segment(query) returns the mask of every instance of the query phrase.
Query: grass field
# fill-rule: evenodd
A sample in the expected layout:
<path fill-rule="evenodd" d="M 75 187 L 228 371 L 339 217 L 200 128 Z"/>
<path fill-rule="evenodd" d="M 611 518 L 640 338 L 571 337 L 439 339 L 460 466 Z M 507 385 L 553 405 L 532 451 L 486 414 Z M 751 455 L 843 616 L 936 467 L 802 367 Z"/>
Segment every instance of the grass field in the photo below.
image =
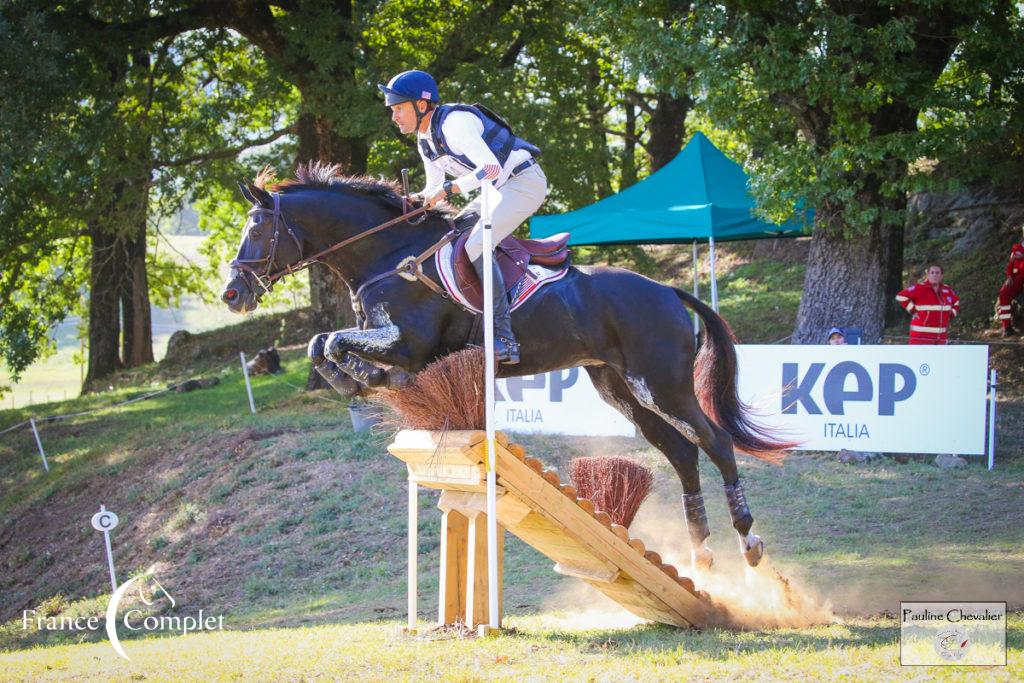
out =
<path fill-rule="evenodd" d="M 622 628 L 572 628 L 572 617 L 546 615 L 508 618 L 509 633 L 483 640 L 403 635 L 395 621 L 207 634 L 133 641 L 125 646 L 133 662 L 122 661 L 107 644 L 74 645 L 0 656 L 8 680 L 54 680 L 86 677 L 111 681 L 257 680 L 355 680 L 533 681 L 540 680 L 591 681 L 770 680 L 1018 680 L 1024 675 L 1022 621 L 1018 615 L 1011 623 L 1008 668 L 948 667 L 899 667 L 898 632 L 893 619 L 847 619 L 843 624 L 767 633 L 718 631 L 688 632 L 657 626 Z"/>
<path fill-rule="evenodd" d="M 1024 379 L 1021 346 L 992 347 L 1001 380 L 995 472 L 987 472 L 975 458 L 966 470 L 938 470 L 928 458 L 882 459 L 860 466 L 839 464 L 832 453 L 797 453 L 777 467 L 741 455 L 740 466 L 758 531 L 768 543 L 767 561 L 756 573 L 742 569 L 717 472 L 703 457 L 701 467 L 716 558 L 715 573 L 699 579 L 716 600 L 748 610 L 752 623 L 770 624 L 777 587 L 773 569 L 788 577 L 804 604 L 802 628 L 684 631 L 643 623 L 581 582 L 553 573 L 551 561 L 511 536 L 506 543 L 505 598 L 508 632 L 481 640 L 432 632 L 439 541 L 435 491 L 420 494 L 420 636 L 400 634 L 405 612 L 405 469 L 385 452 L 388 434 L 353 434 L 343 404 L 327 394 L 302 392 L 309 366 L 300 345 L 309 335 L 307 311 L 284 318 L 269 316 L 201 335 L 199 346 L 177 365 L 165 363 L 116 376 L 110 392 L 32 407 L 33 416 L 101 408 L 189 376 L 218 377 L 220 385 L 191 393 L 175 393 L 65 421 L 40 424 L 52 472 L 43 473 L 30 431 L 0 436 L 0 678 L 7 680 L 309 680 L 634 680 L 1019 679 L 1024 677 L 1024 529 Z M 1008 600 L 1011 610 L 1008 669 L 899 668 L 898 602 L 925 599 Z M 136 599 L 123 605 L 156 616 L 203 612 L 224 616 L 225 632 L 137 637 L 121 632 L 131 663 L 119 659 L 102 631 L 43 631 L 21 627 L 24 609 L 55 617 L 102 616 L 110 596 L 102 536 L 88 525 L 101 503 L 122 517 L 111 538 L 120 582 L 152 569 L 176 604 L 163 599 L 144 609 Z M 720 252 L 722 309 L 742 341 L 771 342 L 791 332 L 801 285 L 800 240 Z M 689 554 L 675 475 L 661 455 L 640 439 L 521 436 L 529 452 L 564 474 L 574 456 L 626 454 L 653 467 L 656 487 L 630 529 L 669 562 L 686 566 Z M 251 353 L 275 342 L 295 345 L 284 352 L 285 375 L 253 379 L 258 414 L 250 416 L 238 363 L 238 349 Z M 688 287 L 691 267 L 685 250 L 660 253 L 660 267 Z M 28 409 L 0 410 L 0 429 L 29 417 Z"/>
<path fill-rule="evenodd" d="M 206 357 L 190 370 L 220 377 L 220 385 L 190 394 L 170 393 L 120 409 L 42 427 L 53 472 L 44 477 L 29 432 L 0 440 L 0 546 L 2 550 L 0 660 L 5 679 L 193 680 L 244 676 L 265 680 L 324 678 L 619 680 L 825 678 L 962 677 L 969 672 L 956 669 L 905 670 L 898 667 L 895 613 L 900 599 L 1000 599 L 1024 607 L 1024 531 L 1008 521 L 1024 518 L 1024 457 L 1001 451 L 994 474 L 975 464 L 965 470 L 941 471 L 922 459 L 901 464 L 889 459 L 858 467 L 839 464 L 830 454 L 794 454 L 781 468 L 743 457 L 741 467 L 760 534 L 768 541 L 768 564 L 792 579 L 820 613 L 834 612 L 836 622 L 796 629 L 688 632 L 643 624 L 583 584 L 551 572 L 551 562 L 512 537 L 506 555 L 507 634 L 493 640 L 410 638 L 396 632 L 405 610 L 404 468 L 384 451 L 388 436 L 352 434 L 342 404 L 299 391 L 307 367 L 300 348 L 285 354 L 286 375 L 254 379 L 258 415 L 249 415 L 239 370 L 225 358 Z M 123 520 L 112 536 L 120 581 L 152 568 L 178 604 L 172 612 L 225 614 L 225 633 L 125 639 L 132 664 L 119 659 L 102 633 L 48 633 L 22 629 L 21 610 L 34 609 L 57 615 L 101 614 L 110 595 L 101 538 L 87 523 L 102 502 Z M 688 554 L 674 474 L 660 455 L 641 440 L 534 436 L 518 438 L 536 456 L 563 472 L 575 455 L 630 454 L 655 468 L 655 490 L 631 528 L 669 561 L 683 563 Z M 745 584 L 717 475 L 705 461 L 702 465 L 718 577 L 705 586 L 721 599 L 755 599 L 760 583 Z M 421 610 L 425 620 L 433 616 L 439 536 L 435 493 L 421 494 Z M 986 673 L 1005 680 L 1021 676 L 1021 619 L 1012 620 L 1010 667 Z M 62 411 L 82 409 L 138 392 L 147 382 L 59 406 Z M 20 411 L 3 411 L 0 425 L 20 419 Z"/>

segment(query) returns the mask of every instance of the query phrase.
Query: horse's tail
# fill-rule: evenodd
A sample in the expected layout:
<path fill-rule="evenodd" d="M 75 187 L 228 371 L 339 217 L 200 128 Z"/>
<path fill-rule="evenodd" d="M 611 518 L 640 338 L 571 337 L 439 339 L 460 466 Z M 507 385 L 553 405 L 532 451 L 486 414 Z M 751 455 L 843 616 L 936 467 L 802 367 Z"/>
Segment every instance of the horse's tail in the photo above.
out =
<path fill-rule="evenodd" d="M 735 447 L 753 456 L 778 464 L 785 456 L 784 450 L 799 444 L 778 439 L 771 429 L 757 423 L 750 417 L 751 408 L 739 399 L 737 381 L 737 359 L 735 349 L 735 336 L 725 320 L 704 303 L 683 290 L 673 288 L 683 304 L 694 310 L 703 322 L 706 330 L 705 339 L 696 356 L 694 371 L 694 383 L 695 393 L 704 413 L 732 436 Z"/>

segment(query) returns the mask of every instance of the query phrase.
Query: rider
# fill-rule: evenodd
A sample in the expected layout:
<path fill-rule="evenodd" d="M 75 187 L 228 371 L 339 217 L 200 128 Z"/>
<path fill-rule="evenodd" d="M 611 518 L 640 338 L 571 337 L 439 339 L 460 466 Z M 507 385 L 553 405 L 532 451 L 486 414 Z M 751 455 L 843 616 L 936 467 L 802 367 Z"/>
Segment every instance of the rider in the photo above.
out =
<path fill-rule="evenodd" d="M 391 118 L 402 134 L 417 133 L 417 147 L 425 167 L 427 186 L 413 197 L 431 206 L 456 194 L 467 195 L 488 180 L 492 180 L 498 197 L 492 204 L 493 247 L 497 245 L 540 207 L 547 193 L 547 180 L 536 159 L 540 152 L 538 148 L 516 136 L 502 118 L 481 105 L 441 104 L 436 83 L 431 75 L 423 71 L 411 70 L 396 75 L 387 84 L 379 86 L 392 113 Z M 496 262 L 492 259 L 495 356 L 503 364 L 519 363 L 519 347 L 512 332 L 509 305 L 502 276 Z M 477 213 L 481 218 L 473 228 L 465 248 L 479 278 L 483 281 L 483 242 L 481 200 L 478 195 L 460 214 Z"/>

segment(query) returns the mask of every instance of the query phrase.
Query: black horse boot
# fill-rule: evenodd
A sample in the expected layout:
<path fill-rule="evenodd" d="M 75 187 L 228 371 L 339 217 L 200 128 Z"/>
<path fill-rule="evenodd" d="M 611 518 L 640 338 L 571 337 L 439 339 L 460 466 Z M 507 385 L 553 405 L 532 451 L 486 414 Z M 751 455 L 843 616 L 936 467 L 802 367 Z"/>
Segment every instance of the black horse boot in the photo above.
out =
<path fill-rule="evenodd" d="M 495 358 L 498 363 L 509 365 L 514 365 L 520 363 L 519 347 L 512 330 L 509 305 L 502 274 L 496 260 L 492 258 L 492 295 L 494 330 L 494 348 Z M 472 262 L 481 285 L 482 291 L 484 279 L 483 266 L 484 260 L 482 255 Z"/>

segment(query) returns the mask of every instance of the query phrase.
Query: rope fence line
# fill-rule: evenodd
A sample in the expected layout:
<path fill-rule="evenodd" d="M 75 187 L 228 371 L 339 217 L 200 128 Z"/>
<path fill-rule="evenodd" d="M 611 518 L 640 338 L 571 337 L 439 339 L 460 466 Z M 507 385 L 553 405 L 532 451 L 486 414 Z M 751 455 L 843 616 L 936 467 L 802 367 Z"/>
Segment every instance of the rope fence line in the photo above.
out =
<path fill-rule="evenodd" d="M 28 419 L 0 430 L 0 436 L 28 427 L 32 429 L 36 444 L 45 470 L 50 471 L 37 427 L 44 423 L 51 423 L 89 415 L 122 407 L 131 404 L 147 400 L 166 393 L 176 390 L 183 385 L 200 379 L 200 376 L 193 376 L 170 385 L 162 389 L 150 392 L 114 403 L 82 411 L 70 413 L 42 416 L 32 416 Z M 240 352 L 243 376 L 246 387 L 247 396 L 254 413 L 255 408 L 244 355 Z M 282 379 L 270 373 L 266 375 L 276 382 L 303 392 L 304 388 Z M 236 361 L 231 361 L 207 371 L 219 374 L 227 368 L 235 365 Z M 344 406 L 343 401 L 321 396 L 313 396 L 315 398 Z"/>
<path fill-rule="evenodd" d="M 274 381 L 300 391 L 306 391 L 306 388 L 291 383 L 273 374 L 268 373 L 268 377 Z M 345 405 L 345 401 L 341 401 L 329 397 L 310 394 L 309 397 L 324 401 L 341 405 Z"/>

